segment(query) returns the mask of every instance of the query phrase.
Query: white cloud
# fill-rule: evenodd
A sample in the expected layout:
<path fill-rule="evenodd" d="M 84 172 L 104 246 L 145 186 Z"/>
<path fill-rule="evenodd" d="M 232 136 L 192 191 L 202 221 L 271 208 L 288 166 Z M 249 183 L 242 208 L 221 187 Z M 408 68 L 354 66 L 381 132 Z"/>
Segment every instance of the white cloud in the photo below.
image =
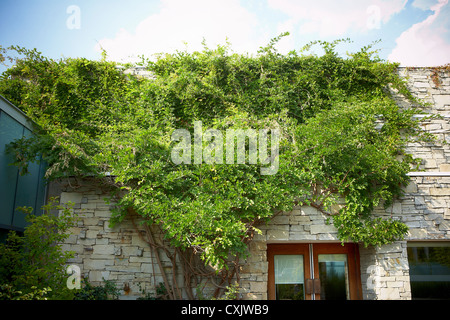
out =
<path fill-rule="evenodd" d="M 232 45 L 233 50 L 248 52 L 255 51 L 261 45 L 260 40 L 265 39 L 264 35 L 257 33 L 258 21 L 257 17 L 239 4 L 239 0 L 162 0 L 159 11 L 144 20 L 132 31 L 121 29 L 113 39 L 101 39 L 96 49 L 100 51 L 100 46 L 107 51 L 109 59 L 116 61 L 129 61 L 143 54 L 147 57 L 155 53 L 168 52 L 187 49 L 190 51 L 202 49 L 201 40 L 205 39 L 208 47 L 214 47 L 218 44 L 224 44 L 228 40 Z"/>
<path fill-rule="evenodd" d="M 395 14 L 401 11 L 404 7 L 407 1 L 405 0 L 362 0 L 358 1 L 350 0 L 343 0 L 339 1 L 331 0 L 318 0 L 314 1 L 306 0 L 268 0 L 269 6 L 282 12 L 289 16 L 289 19 L 294 21 L 299 25 L 298 30 L 301 34 L 318 33 L 320 37 L 329 36 L 342 36 L 351 31 L 364 32 L 374 27 L 386 22 Z M 379 20 L 378 23 L 373 23 L 374 19 Z"/>
<path fill-rule="evenodd" d="M 398 62 L 403 66 L 435 66 L 450 63 L 450 7 L 447 0 L 439 0 L 438 4 L 432 4 L 428 9 L 435 12 L 423 21 L 415 24 L 401 34 L 396 40 L 396 46 L 388 57 L 388 60 Z M 422 8 L 427 9 L 424 7 L 425 1 L 421 1 Z"/>
<path fill-rule="evenodd" d="M 435 0 L 414 0 L 412 4 L 412 6 L 413 6 L 420 9 L 424 10 L 428 10 L 439 1 Z"/>
<path fill-rule="evenodd" d="M 242 0 L 161 0 L 159 10 L 146 18 L 133 30 L 121 29 L 114 37 L 101 39 L 96 47 L 98 51 L 102 47 L 107 51 L 110 59 L 117 61 L 130 61 L 143 54 L 148 57 L 155 53 L 168 52 L 186 49 L 185 42 L 189 51 L 202 49 L 201 43 L 204 38 L 209 47 L 214 47 L 218 44 L 225 44 L 227 38 L 232 45 L 232 49 L 238 52 L 255 52 L 259 47 L 267 44 L 269 39 L 285 31 L 289 31 L 291 36 L 282 39 L 277 45 L 278 50 L 285 53 L 295 48 L 297 39 L 351 37 L 355 34 L 363 35 L 373 29 L 382 29 L 384 25 L 405 8 L 407 0 L 315 0 L 267 0 L 267 6 L 251 1 L 245 7 L 241 5 Z M 388 60 L 397 61 L 404 65 L 432 65 L 448 63 L 450 50 L 450 9 L 447 0 L 414 0 L 412 6 L 425 10 L 430 10 L 434 13 L 423 21 L 412 26 L 397 38 L 395 48 L 389 56 Z M 277 19 L 275 27 L 271 18 Z"/>

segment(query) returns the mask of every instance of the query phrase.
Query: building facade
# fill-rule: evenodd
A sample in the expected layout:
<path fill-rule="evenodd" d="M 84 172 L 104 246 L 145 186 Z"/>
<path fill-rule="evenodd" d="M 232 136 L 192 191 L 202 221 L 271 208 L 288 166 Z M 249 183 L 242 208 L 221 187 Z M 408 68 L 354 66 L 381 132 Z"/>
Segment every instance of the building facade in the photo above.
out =
<path fill-rule="evenodd" d="M 326 223 L 327 217 L 314 208 L 302 206 L 276 216 L 266 225 L 260 227 L 262 234 L 256 236 L 249 246 L 249 257 L 242 265 L 240 276 L 240 294 L 243 299 L 348 299 L 384 300 L 435 299 L 450 299 L 450 145 L 450 74 L 426 68 L 400 68 L 399 72 L 406 78 L 413 94 L 429 104 L 426 108 L 426 113 L 442 115 L 440 119 L 423 121 L 424 128 L 436 136 L 438 142 L 431 144 L 410 143 L 407 148 L 413 155 L 423 159 L 420 172 L 410 172 L 411 182 L 405 189 L 405 195 L 387 209 L 377 208 L 375 214 L 382 217 L 393 217 L 405 223 L 410 228 L 405 240 L 378 247 L 365 247 L 356 243 L 347 243 L 341 245 L 334 227 Z M 63 247 L 76 253 L 70 262 L 79 266 L 82 274 L 94 283 L 101 283 L 103 279 L 114 281 L 121 290 L 123 299 L 134 299 L 146 292 L 155 292 L 156 288 L 163 280 L 151 249 L 143 236 L 145 230 L 129 218 L 112 228 L 109 224 L 112 203 L 104 203 L 109 191 L 85 180 L 76 182 L 65 181 L 53 182 L 49 195 L 59 195 L 61 203 L 74 202 L 74 211 L 81 218 Z M 400 96 L 397 96 L 399 105 L 405 108 L 415 108 Z M 183 284 L 182 274 L 177 274 L 178 283 Z M 170 261 L 164 260 L 161 265 L 169 267 Z"/>
<path fill-rule="evenodd" d="M 32 134 L 33 129 L 31 121 L 26 117 L 27 116 L 0 94 L 0 240 L 6 237 L 9 230 L 14 230 L 19 232 L 23 231 L 27 223 L 25 216 L 21 211 L 17 210 L 18 207 L 31 207 L 34 214 L 42 214 L 41 206 L 45 204 L 47 185 L 44 176 L 46 168 L 45 163 L 38 161 L 29 164 L 28 170 L 29 174 L 21 175 L 17 167 L 10 165 L 13 161 L 14 157 L 11 153 L 7 151 L 7 146 L 15 140 Z"/>

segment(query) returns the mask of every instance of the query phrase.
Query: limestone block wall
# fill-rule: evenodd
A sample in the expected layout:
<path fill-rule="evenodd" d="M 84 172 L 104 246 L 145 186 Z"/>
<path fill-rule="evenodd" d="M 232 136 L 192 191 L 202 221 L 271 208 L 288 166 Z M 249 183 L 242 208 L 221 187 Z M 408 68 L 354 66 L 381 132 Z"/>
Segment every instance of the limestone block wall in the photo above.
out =
<path fill-rule="evenodd" d="M 127 217 L 121 222 L 114 225 L 110 224 L 111 217 L 115 202 L 111 199 L 109 190 L 101 187 L 91 179 L 75 179 L 71 178 L 51 182 L 50 196 L 60 196 L 60 204 L 72 203 L 73 214 L 78 217 L 77 225 L 69 230 L 69 236 L 63 245 L 63 250 L 75 252 L 75 256 L 66 263 L 70 265 L 77 265 L 80 269 L 82 278 L 87 279 L 93 286 L 101 286 L 105 284 L 104 280 L 112 281 L 120 291 L 120 300 L 133 300 L 141 297 L 166 298 L 161 296 L 165 286 L 163 272 L 166 276 L 170 286 L 178 290 L 184 299 L 188 299 L 184 286 L 184 274 L 180 265 L 176 269 L 176 286 L 172 274 L 172 262 L 165 253 L 160 250 L 158 255 L 163 271 L 160 268 L 156 255 L 156 249 L 148 244 L 147 231 L 141 224 L 142 220 L 138 217 L 131 218 Z M 207 281 L 198 284 L 204 297 L 212 296 L 216 288 L 208 277 Z M 159 243 L 163 237 L 158 228 L 150 226 L 153 237 Z M 207 272 L 214 272 L 213 268 L 206 268 Z M 196 288 L 192 288 L 193 295 L 197 295 Z M 220 283 L 218 279 L 213 279 L 216 283 Z"/>
<path fill-rule="evenodd" d="M 76 256 L 67 263 L 77 265 L 81 270 L 82 278 L 88 278 L 93 285 L 104 285 L 104 280 L 110 280 L 115 283 L 121 294 L 121 299 L 135 299 L 142 296 L 144 291 L 156 295 L 155 287 L 164 282 L 161 273 L 149 246 L 145 240 L 143 228 L 128 218 L 114 227 L 110 225 L 111 211 L 114 202 L 107 204 L 104 199 L 109 197 L 108 190 L 99 188 L 96 184 L 89 181 L 77 181 L 62 180 L 52 183 L 51 194 L 60 196 L 60 203 L 65 204 L 69 202 L 74 203 L 73 212 L 79 219 L 76 227 L 72 228 L 68 239 L 63 246 L 64 250 L 73 251 Z M 170 267 L 170 260 L 162 260 L 165 267 Z"/>
<path fill-rule="evenodd" d="M 327 216 L 312 207 L 300 206 L 294 208 L 291 212 L 283 212 L 276 216 L 266 225 L 257 226 L 261 230 L 261 234 L 257 234 L 251 243 L 249 249 L 251 254 L 242 268 L 241 273 L 241 284 L 242 294 L 244 299 L 259 300 L 268 300 L 267 289 L 268 274 L 267 243 L 299 243 L 324 241 L 331 242 L 340 242 L 337 236 L 337 232 L 334 226 L 326 224 Z"/>
<path fill-rule="evenodd" d="M 450 241 L 450 215 L 448 214 L 450 206 L 450 185 L 447 177 L 413 177 L 408 192 L 391 207 L 386 210 L 379 208 L 375 211 L 378 216 L 392 217 L 398 219 L 408 225 L 409 231 L 405 241 L 400 241 L 379 247 L 365 247 L 359 244 L 361 282 L 363 295 L 363 299 L 372 300 L 388 300 L 411 299 L 411 291 L 409 281 L 409 270 L 407 252 L 407 241 Z M 297 207 L 292 211 L 283 213 L 273 219 L 267 225 L 261 226 L 262 234 L 256 236 L 250 247 L 251 256 L 242 268 L 241 279 L 242 291 L 244 299 L 267 299 L 268 264 L 267 257 L 267 243 L 278 243 L 339 242 L 336 229 L 332 225 L 326 224 L 327 216 L 311 207 Z"/>

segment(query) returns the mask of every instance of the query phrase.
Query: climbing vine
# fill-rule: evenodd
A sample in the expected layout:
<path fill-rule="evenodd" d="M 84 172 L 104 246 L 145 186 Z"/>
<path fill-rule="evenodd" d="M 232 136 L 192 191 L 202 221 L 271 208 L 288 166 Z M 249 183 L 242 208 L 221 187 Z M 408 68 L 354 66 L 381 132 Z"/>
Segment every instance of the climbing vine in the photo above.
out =
<path fill-rule="evenodd" d="M 368 245 L 380 245 L 402 238 L 408 229 L 402 222 L 373 216 L 373 209 L 380 205 L 389 206 L 402 192 L 402 187 L 409 182 L 407 174 L 417 162 L 403 150 L 408 141 L 428 138 L 412 115 L 418 110 L 400 110 L 390 95 L 389 86 L 410 99 L 414 99 L 397 72 L 398 65 L 380 59 L 371 45 L 345 57 L 339 56 L 334 49 L 350 40 L 318 41 L 284 55 L 277 51 L 276 46 L 283 33 L 254 55 L 233 53 L 229 44 L 212 49 L 205 44 L 201 52 L 178 52 L 161 55 L 156 60 L 144 59 L 140 62 L 154 75 L 149 80 L 127 74 L 114 62 L 67 58 L 56 61 L 45 57 L 37 51 L 17 47 L 9 48 L 23 55 L 0 78 L 0 92 L 33 119 L 37 126 L 35 137 L 19 140 L 12 144 L 19 165 L 26 166 L 26 161 L 41 153 L 48 164 L 47 177 L 85 176 L 96 177 L 99 182 L 113 187 L 117 203 L 111 222 L 118 223 L 129 216 L 139 217 L 148 229 L 147 236 L 151 236 L 151 228 L 158 227 L 161 240 L 147 239 L 153 249 L 165 252 L 174 264 L 185 261 L 184 270 L 189 269 L 194 258 L 213 268 L 223 279 L 218 288 L 230 279 L 238 277 L 239 261 L 246 257 L 248 244 L 259 231 L 258 227 L 280 212 L 290 210 L 296 205 L 312 205 L 326 214 L 337 228 L 342 241 L 350 240 Z M 194 162 L 174 163 L 171 159 L 175 142 L 170 138 L 176 130 L 183 129 L 194 137 L 195 121 L 201 121 L 203 134 L 208 128 L 224 133 L 230 129 L 266 129 L 279 131 L 279 165 L 275 174 L 262 175 L 260 169 L 268 164 L 258 159 L 256 163 Z M 207 273 L 191 267 L 184 286 L 195 288 L 200 284 L 196 277 Z M 167 275 L 165 286 L 171 299 L 179 297 L 179 290 Z M 311 46 L 322 46 L 324 54 L 319 56 L 308 53 Z"/>

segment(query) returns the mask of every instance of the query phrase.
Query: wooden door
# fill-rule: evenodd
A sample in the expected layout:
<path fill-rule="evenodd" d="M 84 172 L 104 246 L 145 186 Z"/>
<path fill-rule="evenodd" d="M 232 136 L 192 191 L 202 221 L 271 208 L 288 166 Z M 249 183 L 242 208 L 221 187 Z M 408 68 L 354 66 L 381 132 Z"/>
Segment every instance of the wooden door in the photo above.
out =
<path fill-rule="evenodd" d="M 347 244 L 343 246 L 339 243 L 322 243 L 304 244 L 268 244 L 268 251 L 268 293 L 269 299 L 287 299 L 291 300 L 348 299 L 354 300 L 362 298 L 359 264 L 359 256 L 357 244 Z"/>

